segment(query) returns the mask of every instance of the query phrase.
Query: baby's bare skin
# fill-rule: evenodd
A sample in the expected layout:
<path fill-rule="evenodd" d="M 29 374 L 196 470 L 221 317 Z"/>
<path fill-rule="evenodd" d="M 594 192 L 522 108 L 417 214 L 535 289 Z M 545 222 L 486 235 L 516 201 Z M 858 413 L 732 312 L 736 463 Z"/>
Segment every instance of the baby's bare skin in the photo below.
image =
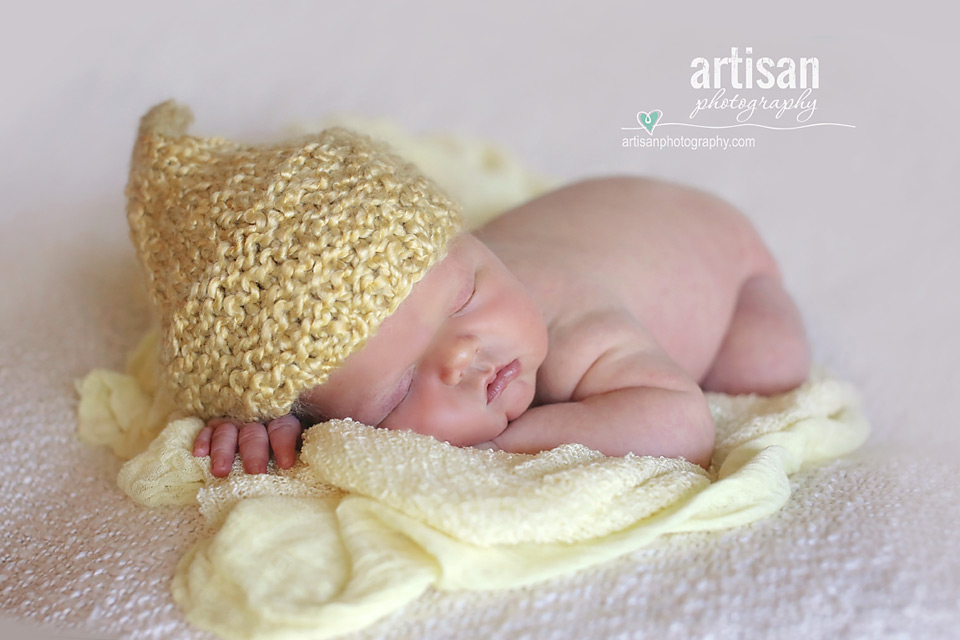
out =
<path fill-rule="evenodd" d="M 550 349 L 538 376 L 535 405 L 496 441 L 510 450 L 541 450 L 548 424 L 561 425 L 565 421 L 557 406 L 624 387 L 679 390 L 683 394 L 653 401 L 638 394 L 626 395 L 612 411 L 649 420 L 642 447 L 645 453 L 675 454 L 679 445 L 688 459 L 704 464 L 709 460 L 713 439 L 707 409 L 697 386 L 716 391 L 774 393 L 790 389 L 808 377 L 810 359 L 798 313 L 779 286 L 779 273 L 776 263 L 747 219 L 720 200 L 693 190 L 652 180 L 614 178 L 581 182 L 537 198 L 475 232 L 527 286 L 543 310 L 549 327 Z M 758 347 L 781 342 L 783 368 L 778 370 L 749 349 L 728 349 L 726 361 L 741 370 L 736 376 L 713 370 L 731 324 L 741 291 L 747 282 L 766 283 L 761 302 L 780 335 L 762 335 L 764 322 L 752 322 Z M 592 432 L 584 429 L 582 420 L 573 420 L 568 440 L 583 442 L 611 453 L 638 452 L 633 438 L 603 432 L 591 443 Z M 541 419 L 537 429 L 515 429 L 534 416 Z"/>
<path fill-rule="evenodd" d="M 457 423 L 419 430 L 414 410 L 401 404 L 385 416 L 367 412 L 367 420 L 393 428 L 405 418 L 410 428 L 462 445 L 493 446 L 512 452 L 536 452 L 567 442 L 579 442 L 610 455 L 637 454 L 681 456 L 706 467 L 713 448 L 713 425 L 702 391 L 777 393 L 799 385 L 809 373 L 809 351 L 797 309 L 781 287 L 778 266 L 749 222 L 728 205 L 704 193 L 658 181 L 624 177 L 581 181 L 544 195 L 498 217 L 473 233 L 487 248 L 461 243 L 423 280 L 376 337 L 311 397 L 329 417 L 357 417 L 371 402 L 350 405 L 349 390 L 370 387 L 372 370 L 396 355 L 397 368 L 418 359 L 417 375 L 428 376 L 431 353 L 462 359 L 463 335 L 481 336 L 469 344 L 470 360 L 458 374 L 487 376 L 515 352 L 525 368 L 500 410 L 494 403 L 481 409 L 475 429 L 457 431 Z M 480 274 L 497 270 L 482 252 L 488 249 L 518 280 L 541 315 L 549 347 L 544 354 L 518 346 L 539 341 L 528 313 L 516 331 L 510 309 L 523 307 L 523 301 L 498 308 L 483 298 L 467 307 L 468 312 L 430 326 L 431 338 L 415 354 L 394 352 L 391 342 L 427 321 L 405 310 L 457 290 L 456 275 L 478 265 Z M 239 445 L 246 472 L 264 471 L 271 448 L 282 469 L 292 464 L 301 424 L 289 415 L 267 427 L 254 423 L 238 428 L 226 420 L 212 421 L 196 439 L 194 455 L 211 454 L 214 476 L 228 473 Z M 493 301 L 513 294 L 507 279 L 480 279 Z M 529 377 L 531 398 L 523 397 L 523 385 Z"/>
<path fill-rule="evenodd" d="M 528 202 L 474 232 L 526 285 L 554 326 L 546 368 L 556 374 L 548 376 L 538 395 L 546 403 L 566 394 L 581 372 L 575 367 L 550 366 L 552 357 L 592 359 L 600 345 L 595 335 L 586 331 L 585 322 L 623 327 L 648 341 L 652 339 L 695 381 L 701 381 L 716 355 L 735 306 L 740 287 L 749 276 L 762 273 L 778 275 L 777 265 L 745 217 L 718 199 L 690 189 L 656 181 L 633 178 L 613 178 L 576 183 Z"/>

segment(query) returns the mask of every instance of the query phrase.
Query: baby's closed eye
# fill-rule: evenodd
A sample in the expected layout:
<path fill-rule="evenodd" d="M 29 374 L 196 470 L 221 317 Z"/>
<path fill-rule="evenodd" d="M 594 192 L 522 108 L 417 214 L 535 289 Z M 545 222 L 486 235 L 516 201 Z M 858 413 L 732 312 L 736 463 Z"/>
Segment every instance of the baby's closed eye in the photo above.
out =
<path fill-rule="evenodd" d="M 378 425 L 408 396 L 412 383 L 413 375 L 416 368 L 412 366 L 405 371 L 403 376 L 391 393 L 389 395 L 387 400 L 381 404 L 381 409 L 378 413 L 383 416 L 377 423 Z"/>
<path fill-rule="evenodd" d="M 473 299 L 476 292 L 476 279 L 474 277 L 467 281 L 465 286 L 461 288 L 452 307 L 455 311 L 450 315 L 456 316 L 462 313 L 469 305 Z"/>

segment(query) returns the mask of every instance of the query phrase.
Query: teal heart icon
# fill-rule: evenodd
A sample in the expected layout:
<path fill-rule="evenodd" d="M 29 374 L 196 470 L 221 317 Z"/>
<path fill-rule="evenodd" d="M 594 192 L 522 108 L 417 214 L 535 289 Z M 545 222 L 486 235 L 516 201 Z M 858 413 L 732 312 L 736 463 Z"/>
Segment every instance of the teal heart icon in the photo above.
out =
<path fill-rule="evenodd" d="M 637 119 L 640 125 L 644 127 L 648 132 L 652 134 L 653 130 L 658 122 L 663 113 L 659 110 L 654 110 L 649 113 L 641 111 L 637 113 Z"/>

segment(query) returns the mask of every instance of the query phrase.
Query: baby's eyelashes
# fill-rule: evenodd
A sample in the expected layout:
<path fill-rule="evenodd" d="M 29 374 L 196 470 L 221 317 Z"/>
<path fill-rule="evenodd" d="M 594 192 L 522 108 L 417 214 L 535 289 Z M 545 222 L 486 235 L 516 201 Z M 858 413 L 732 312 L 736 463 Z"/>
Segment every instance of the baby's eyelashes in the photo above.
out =
<path fill-rule="evenodd" d="M 471 289 L 470 295 L 466 301 L 458 308 L 455 315 L 461 313 L 468 307 L 470 303 L 473 299 L 475 293 L 475 289 Z"/>
<path fill-rule="evenodd" d="M 406 371 L 398 384 L 390 394 L 389 398 L 383 405 L 382 413 L 384 417 L 378 423 L 384 419 L 403 402 L 409 394 L 412 383 L 413 375 L 415 371 L 415 367 L 410 367 Z"/>
<path fill-rule="evenodd" d="M 409 396 L 412 385 L 412 381 L 415 371 L 412 367 L 404 377 L 399 386 L 400 390 L 399 394 L 400 398 L 393 408 L 394 408 L 405 400 Z"/>
<path fill-rule="evenodd" d="M 476 292 L 476 279 L 475 276 L 471 278 L 469 284 L 461 290 L 453 307 L 455 310 L 452 315 L 455 316 L 463 312 L 469 305 L 473 299 Z"/>

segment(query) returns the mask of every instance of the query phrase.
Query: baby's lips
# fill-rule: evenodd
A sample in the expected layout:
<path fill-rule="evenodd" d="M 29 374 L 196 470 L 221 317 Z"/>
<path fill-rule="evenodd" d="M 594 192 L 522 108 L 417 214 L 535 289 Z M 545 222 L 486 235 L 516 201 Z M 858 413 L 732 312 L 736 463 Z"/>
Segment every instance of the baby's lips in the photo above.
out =
<path fill-rule="evenodd" d="M 487 400 L 488 404 L 501 394 L 504 389 L 515 379 L 520 375 L 522 367 L 518 359 L 515 359 L 497 371 L 493 381 L 488 384 L 487 389 Z"/>

